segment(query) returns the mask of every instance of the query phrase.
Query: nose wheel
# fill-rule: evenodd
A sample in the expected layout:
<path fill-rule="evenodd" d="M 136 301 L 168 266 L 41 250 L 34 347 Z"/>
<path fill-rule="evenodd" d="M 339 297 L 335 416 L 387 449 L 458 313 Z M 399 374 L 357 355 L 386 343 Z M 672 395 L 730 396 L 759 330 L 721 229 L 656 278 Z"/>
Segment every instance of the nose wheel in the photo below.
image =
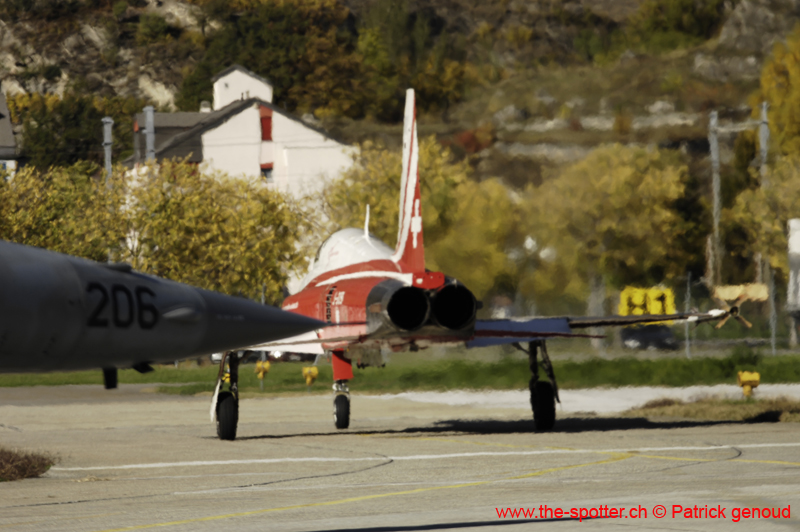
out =
<path fill-rule="evenodd" d="M 238 419 L 238 370 L 239 360 L 238 353 L 226 353 L 221 360 L 217 386 L 219 388 L 223 381 L 229 382 L 229 391 L 221 391 L 216 398 L 215 411 L 216 426 L 218 437 L 222 440 L 235 440 L 237 431 Z M 227 361 L 227 374 L 224 370 Z"/>
<path fill-rule="evenodd" d="M 350 402 L 349 389 L 346 381 L 337 381 L 334 385 L 334 392 L 335 392 L 333 404 L 334 408 L 333 416 L 335 425 L 337 429 L 346 429 L 349 427 L 350 417 Z"/>

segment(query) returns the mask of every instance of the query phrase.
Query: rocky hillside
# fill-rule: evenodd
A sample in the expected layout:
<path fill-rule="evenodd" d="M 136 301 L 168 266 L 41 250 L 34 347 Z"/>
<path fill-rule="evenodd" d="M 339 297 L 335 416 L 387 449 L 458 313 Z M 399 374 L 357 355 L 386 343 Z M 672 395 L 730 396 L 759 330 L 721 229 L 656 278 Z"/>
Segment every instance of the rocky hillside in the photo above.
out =
<path fill-rule="evenodd" d="M 748 98 L 758 86 L 759 73 L 775 42 L 784 38 L 800 19 L 800 0 L 486 0 L 414 0 L 384 3 L 408 10 L 407 39 L 416 40 L 417 21 L 425 20 L 431 49 L 446 36 L 450 57 L 461 69 L 463 86 L 453 102 L 435 109 L 422 119 L 422 133 L 436 133 L 460 155 L 471 157 L 480 175 L 504 175 L 510 184 L 520 185 L 540 179 L 541 168 L 579 159 L 595 144 L 611 141 L 678 145 L 706 137 L 707 110 L 721 109 L 723 124 L 741 123 L 751 115 Z M 0 0 L 0 80 L 4 94 L 77 92 L 83 94 L 143 98 L 163 109 L 175 109 L 185 85 L 200 65 L 209 68 L 210 36 L 240 15 L 217 21 L 196 3 L 173 0 L 70 0 L 62 2 Z M 398 128 L 372 120 L 338 118 L 335 113 L 323 123 L 351 141 L 382 135 L 392 143 Z M 340 30 L 356 36 L 377 16 L 376 0 L 341 0 L 350 12 Z M 661 1 L 707 6 L 696 11 L 692 27 L 670 26 L 658 10 L 647 8 Z M 731 159 L 732 136 L 726 156 Z M 254 65 L 245 65 L 270 78 Z"/>

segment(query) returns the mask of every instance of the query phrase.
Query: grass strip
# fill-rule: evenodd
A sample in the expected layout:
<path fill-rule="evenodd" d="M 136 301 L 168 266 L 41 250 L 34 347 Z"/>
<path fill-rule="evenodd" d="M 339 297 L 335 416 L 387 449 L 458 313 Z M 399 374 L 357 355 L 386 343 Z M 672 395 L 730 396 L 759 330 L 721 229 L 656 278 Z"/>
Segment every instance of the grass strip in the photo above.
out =
<path fill-rule="evenodd" d="M 734 384 L 738 370 L 759 371 L 762 383 L 800 383 L 800 355 L 764 357 L 750 350 L 738 350 L 734 354 L 720 358 L 668 358 L 644 360 L 629 358 L 611 360 L 597 359 L 582 362 L 556 361 L 554 367 L 559 385 L 563 389 L 630 386 L 666 386 L 675 387 L 697 385 Z M 411 390 L 495 389 L 501 390 L 526 388 L 530 377 L 527 360 L 509 357 L 496 362 L 485 362 L 449 359 L 411 363 L 400 362 L 381 368 L 354 369 L 353 392 L 394 393 Z M 213 390 L 217 371 L 215 366 L 187 368 L 163 366 L 148 374 L 140 374 L 132 370 L 120 370 L 120 383 L 184 384 L 186 386 L 161 386 L 159 392 L 187 395 Z M 62 373 L 0 375 L 0 386 L 20 386 L 74 384 L 103 384 L 100 370 Z M 303 363 L 274 363 L 264 381 L 264 393 L 309 392 L 301 374 Z M 240 387 L 243 391 L 259 393 L 259 383 L 252 364 L 240 367 Z M 319 377 L 310 392 L 328 392 L 332 381 L 331 365 L 324 364 L 319 367 Z"/>
<path fill-rule="evenodd" d="M 554 362 L 554 368 L 560 387 L 566 389 L 649 385 L 677 387 L 695 385 L 735 384 L 738 370 L 760 371 L 762 383 L 800 383 L 800 356 L 763 357 L 749 352 L 721 358 L 686 359 L 682 358 L 648 360 L 626 359 L 609 360 L 597 359 L 584 362 Z M 409 390 L 423 390 L 428 391 L 466 389 L 492 389 L 501 390 L 526 388 L 530 377 L 527 361 L 509 358 L 498 362 L 488 363 L 457 360 L 430 361 L 413 365 L 389 365 L 384 368 L 354 369 L 354 378 L 351 389 L 358 392 L 396 393 Z M 303 392 L 328 392 L 332 376 L 330 366 L 321 366 L 319 378 L 309 391 L 301 378 L 301 364 L 274 364 L 264 383 L 264 393 Z M 205 383 L 188 386 L 161 386 L 159 392 L 187 395 L 213 390 L 213 378 Z M 246 365 L 240 371 L 240 389 L 247 393 L 260 393 L 258 380 Z"/>
<path fill-rule="evenodd" d="M 713 398 L 704 398 L 689 402 L 685 402 L 669 398 L 652 400 L 641 407 L 626 411 L 625 415 L 635 417 L 664 417 L 719 421 L 772 422 L 800 422 L 800 401 L 786 398 L 751 399 L 732 400 Z"/>
<path fill-rule="evenodd" d="M 0 447 L 0 482 L 17 480 L 38 477 L 46 472 L 56 463 L 56 459 L 52 456 L 44 454 L 8 449 Z"/>

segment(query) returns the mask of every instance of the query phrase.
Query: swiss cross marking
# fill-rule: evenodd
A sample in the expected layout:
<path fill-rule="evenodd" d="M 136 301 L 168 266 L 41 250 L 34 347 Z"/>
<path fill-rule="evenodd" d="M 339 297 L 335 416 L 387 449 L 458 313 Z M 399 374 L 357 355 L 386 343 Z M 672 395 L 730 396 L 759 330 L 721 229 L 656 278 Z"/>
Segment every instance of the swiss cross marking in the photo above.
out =
<path fill-rule="evenodd" d="M 414 215 L 411 219 L 411 231 L 413 235 L 413 248 L 417 249 L 418 243 L 418 235 L 422 230 L 422 219 L 419 213 L 420 205 L 420 201 L 418 198 L 415 203 L 415 210 Z"/>

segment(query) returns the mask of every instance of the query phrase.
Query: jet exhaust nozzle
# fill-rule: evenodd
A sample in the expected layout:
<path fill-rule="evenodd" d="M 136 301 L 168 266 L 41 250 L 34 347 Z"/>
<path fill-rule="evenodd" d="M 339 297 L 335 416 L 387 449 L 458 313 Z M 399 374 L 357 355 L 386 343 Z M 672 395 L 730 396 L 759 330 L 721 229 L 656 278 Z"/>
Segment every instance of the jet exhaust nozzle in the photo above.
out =
<path fill-rule="evenodd" d="M 442 288 L 433 296 L 432 305 L 432 316 L 435 323 L 447 329 L 454 330 L 461 330 L 473 324 L 475 320 L 477 308 L 477 302 L 471 291 L 461 284 L 449 284 Z"/>
<path fill-rule="evenodd" d="M 373 332 L 386 325 L 404 331 L 413 331 L 419 329 L 428 321 L 430 314 L 430 302 L 426 293 L 421 289 L 411 286 L 406 286 L 398 281 L 390 280 L 381 283 L 374 287 L 367 298 L 368 320 L 368 332 Z"/>

